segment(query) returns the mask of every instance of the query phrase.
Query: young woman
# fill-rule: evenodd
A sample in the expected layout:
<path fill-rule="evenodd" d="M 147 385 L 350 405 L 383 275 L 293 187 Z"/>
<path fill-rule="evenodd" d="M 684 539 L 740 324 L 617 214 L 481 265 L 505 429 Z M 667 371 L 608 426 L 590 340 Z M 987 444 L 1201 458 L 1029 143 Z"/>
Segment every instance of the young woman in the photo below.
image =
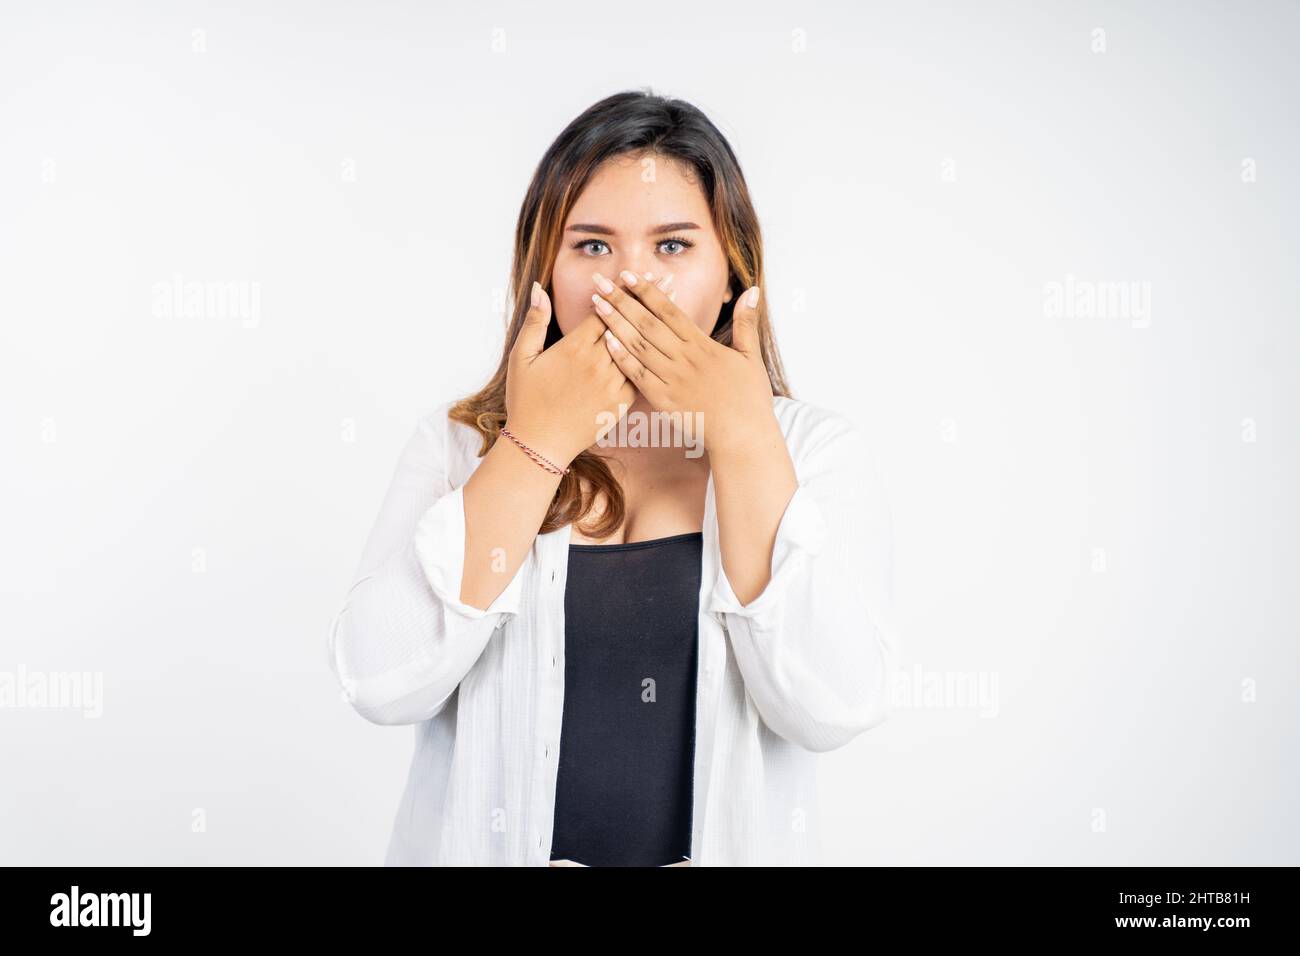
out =
<path fill-rule="evenodd" d="M 582 113 L 556 139 L 538 165 L 518 218 L 511 288 L 514 308 L 498 370 L 482 390 L 422 417 L 403 454 L 330 640 L 330 660 L 352 706 L 370 722 L 416 725 L 415 753 L 388 852 L 388 865 L 786 865 L 818 862 L 815 753 L 837 748 L 887 718 L 896 645 L 890 618 L 890 531 L 887 505 L 860 433 L 846 417 L 789 396 L 763 298 L 761 233 L 739 164 L 725 138 L 701 112 L 685 102 L 636 91 L 609 96 Z"/>

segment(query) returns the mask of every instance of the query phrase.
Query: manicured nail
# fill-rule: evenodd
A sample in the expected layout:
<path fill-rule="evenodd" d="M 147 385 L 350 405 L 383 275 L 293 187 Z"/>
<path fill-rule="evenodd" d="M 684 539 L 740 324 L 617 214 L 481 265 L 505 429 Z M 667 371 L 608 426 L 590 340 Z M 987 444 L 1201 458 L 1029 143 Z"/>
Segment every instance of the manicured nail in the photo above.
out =
<path fill-rule="evenodd" d="M 760 291 L 758 286 L 754 286 L 749 292 L 748 297 L 747 304 L 749 308 L 755 308 L 759 302 Z"/>
<path fill-rule="evenodd" d="M 542 291 L 540 285 L 537 281 L 534 281 L 532 285 L 531 296 L 531 303 L 534 308 L 541 305 L 541 295 Z"/>
<path fill-rule="evenodd" d="M 669 273 L 659 284 L 661 291 L 668 292 L 672 284 L 674 274 Z"/>
<path fill-rule="evenodd" d="M 594 282 L 601 292 L 608 294 L 614 292 L 614 285 L 600 273 L 596 272 L 591 275 Z"/>
<path fill-rule="evenodd" d="M 614 350 L 618 350 L 622 348 L 621 343 L 614 337 L 609 329 L 606 329 L 604 335 L 610 347 Z"/>
<path fill-rule="evenodd" d="M 592 294 L 592 300 L 597 310 L 600 314 L 608 316 L 614 311 L 611 305 L 598 294 Z"/>
<path fill-rule="evenodd" d="M 628 270 L 624 270 L 620 272 L 620 276 L 625 283 L 630 287 L 635 286 L 638 280 L 637 276 L 632 272 Z"/>
<path fill-rule="evenodd" d="M 644 278 L 649 281 L 653 281 L 655 275 L 651 272 L 643 273 Z"/>

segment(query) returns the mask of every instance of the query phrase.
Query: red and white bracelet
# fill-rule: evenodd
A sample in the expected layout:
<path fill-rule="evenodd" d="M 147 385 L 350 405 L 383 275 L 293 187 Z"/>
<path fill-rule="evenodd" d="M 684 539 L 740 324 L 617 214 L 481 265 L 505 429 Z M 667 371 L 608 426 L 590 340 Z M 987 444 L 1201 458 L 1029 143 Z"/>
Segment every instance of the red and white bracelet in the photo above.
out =
<path fill-rule="evenodd" d="M 558 475 L 566 475 L 570 473 L 570 467 L 561 468 L 524 443 L 508 430 L 504 424 L 500 428 L 500 433 L 514 443 L 539 465 L 549 472 Z"/>

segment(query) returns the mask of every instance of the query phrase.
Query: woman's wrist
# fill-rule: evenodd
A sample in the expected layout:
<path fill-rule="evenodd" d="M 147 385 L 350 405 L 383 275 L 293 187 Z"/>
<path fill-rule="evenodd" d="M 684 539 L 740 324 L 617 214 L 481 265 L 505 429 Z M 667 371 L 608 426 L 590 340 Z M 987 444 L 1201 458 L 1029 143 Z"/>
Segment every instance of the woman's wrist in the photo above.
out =
<path fill-rule="evenodd" d="M 531 445 L 523 441 L 514 432 L 510 430 L 507 424 L 503 424 L 500 428 L 500 434 L 502 438 L 514 444 L 533 461 L 546 471 L 554 474 L 563 476 L 569 473 L 569 468 L 567 464 L 561 465 L 544 455 Z"/>
<path fill-rule="evenodd" d="M 500 437 L 484 457 L 483 464 L 475 473 L 487 471 L 504 479 L 509 487 L 525 498 L 531 498 L 533 494 L 550 497 L 554 495 L 562 476 L 540 466 L 519 447 L 504 437 Z"/>
<path fill-rule="evenodd" d="M 507 418 L 501 427 L 502 434 L 499 440 L 516 445 L 516 450 L 525 456 L 529 450 L 550 464 L 562 470 L 567 469 L 580 452 L 571 450 L 571 443 L 544 425 L 521 420 Z"/>
<path fill-rule="evenodd" d="M 724 428 L 704 429 L 705 445 L 712 463 L 760 464 L 764 455 L 770 453 L 779 446 L 784 447 L 785 439 L 774 413 L 769 411 L 766 415 L 760 415 L 739 426 L 732 424 Z"/>

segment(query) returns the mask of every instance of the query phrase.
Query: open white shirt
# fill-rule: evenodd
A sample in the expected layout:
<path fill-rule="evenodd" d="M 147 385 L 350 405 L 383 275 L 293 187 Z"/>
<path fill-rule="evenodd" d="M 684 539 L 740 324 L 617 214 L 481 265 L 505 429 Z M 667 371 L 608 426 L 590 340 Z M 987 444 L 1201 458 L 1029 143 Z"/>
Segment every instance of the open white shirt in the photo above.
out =
<path fill-rule="evenodd" d="M 466 522 L 461 488 L 481 461 L 479 433 L 447 417 L 448 402 L 422 418 L 403 451 L 345 602 L 327 639 L 331 666 L 354 709 L 377 725 L 415 725 L 415 750 L 385 861 L 390 865 L 549 865 L 564 693 L 564 603 L 571 525 L 539 536 L 505 590 L 484 610 L 460 602 Z M 886 496 L 860 431 L 842 415 L 804 402 L 774 395 L 773 403 L 799 482 L 778 527 L 768 585 L 748 606 L 739 603 L 722 568 L 713 478 L 708 481 L 704 516 L 690 865 L 808 865 L 820 862 L 815 754 L 839 747 L 888 718 L 898 647 L 891 616 L 891 524 Z"/>

